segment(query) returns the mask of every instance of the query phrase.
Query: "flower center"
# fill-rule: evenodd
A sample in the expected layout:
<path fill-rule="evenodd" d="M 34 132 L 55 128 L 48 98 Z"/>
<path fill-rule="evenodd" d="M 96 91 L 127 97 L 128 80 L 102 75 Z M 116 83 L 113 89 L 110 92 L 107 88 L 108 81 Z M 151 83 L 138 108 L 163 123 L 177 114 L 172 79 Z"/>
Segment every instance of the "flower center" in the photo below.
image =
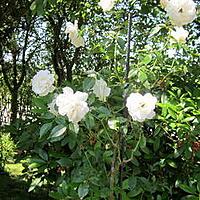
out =
<path fill-rule="evenodd" d="M 183 13 L 183 8 L 180 8 L 178 12 L 181 13 Z"/>

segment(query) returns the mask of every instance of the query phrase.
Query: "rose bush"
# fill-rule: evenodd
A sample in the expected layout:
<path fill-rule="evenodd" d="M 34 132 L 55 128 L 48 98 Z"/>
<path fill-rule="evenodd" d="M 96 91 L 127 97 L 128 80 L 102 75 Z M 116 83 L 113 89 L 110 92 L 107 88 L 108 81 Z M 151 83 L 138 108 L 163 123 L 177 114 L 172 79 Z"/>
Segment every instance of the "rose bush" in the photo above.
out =
<path fill-rule="evenodd" d="M 107 49 L 104 53 L 106 58 L 112 60 L 112 65 L 108 68 L 97 71 L 94 76 L 89 75 L 80 77 L 79 75 L 73 80 L 73 84 L 68 83 L 62 88 L 57 87 L 54 94 L 45 88 L 45 92 L 35 92 L 41 96 L 33 100 L 34 105 L 33 112 L 38 116 L 33 124 L 27 126 L 26 131 L 31 134 L 32 142 L 29 146 L 31 154 L 27 161 L 26 168 L 32 181 L 29 191 L 35 190 L 39 186 L 48 186 L 50 197 L 57 199 L 113 199 L 154 199 L 158 200 L 177 199 L 198 199 L 200 191 L 199 150 L 199 122 L 200 118 L 199 105 L 199 81 L 196 68 L 198 58 L 196 49 L 190 48 L 184 43 L 186 37 L 181 34 L 175 35 L 171 33 L 173 26 L 181 26 L 193 21 L 197 12 L 192 1 L 188 1 L 188 10 L 185 6 L 186 1 L 165 1 L 164 6 L 173 24 L 163 24 L 152 30 L 150 35 L 147 39 L 147 44 L 142 48 L 137 48 L 133 45 L 128 48 L 127 58 L 133 57 L 125 68 L 125 41 L 124 27 L 117 29 L 106 41 Z M 77 26 L 70 24 L 66 32 L 73 40 L 73 34 L 77 34 Z M 110 0 L 108 5 L 102 0 L 100 4 L 104 11 L 111 10 L 115 2 Z M 175 56 L 168 56 L 166 50 L 175 49 Z M 103 51 L 103 46 L 95 46 L 95 51 Z M 129 10 L 135 5 L 130 3 Z M 135 10 L 141 4 L 136 4 Z M 52 86 L 52 81 L 47 85 Z M 172 43 L 172 35 L 175 39 Z M 120 3 L 119 9 L 123 8 Z M 24 138 L 22 134 L 22 142 Z"/>

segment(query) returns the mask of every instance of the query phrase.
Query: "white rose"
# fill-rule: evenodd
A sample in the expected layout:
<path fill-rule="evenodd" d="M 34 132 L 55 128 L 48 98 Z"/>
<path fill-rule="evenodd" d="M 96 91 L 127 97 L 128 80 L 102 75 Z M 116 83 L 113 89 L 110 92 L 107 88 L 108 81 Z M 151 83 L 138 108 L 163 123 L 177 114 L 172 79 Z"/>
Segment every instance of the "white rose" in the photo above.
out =
<path fill-rule="evenodd" d="M 67 116 L 69 120 L 70 121 L 76 124 L 80 121 L 81 121 L 84 116 L 85 116 L 88 111 L 89 113 L 89 108 L 86 101 L 88 97 L 88 94 L 86 93 L 81 92 L 77 91 L 75 94 L 72 89 L 68 87 L 64 87 L 66 88 L 63 88 L 63 93 L 57 96 L 56 101 L 56 105 L 58 106 L 58 110 L 59 114 L 64 115 L 62 116 L 67 115 Z"/>
<path fill-rule="evenodd" d="M 74 24 L 70 22 L 67 22 L 66 27 L 66 28 L 65 32 L 70 35 L 69 36 L 69 37 L 72 44 L 77 48 L 83 46 L 84 48 L 84 41 L 83 37 L 80 36 L 78 32 L 78 22 L 79 21 L 75 20 Z"/>
<path fill-rule="evenodd" d="M 108 86 L 107 88 L 107 83 L 102 79 L 98 80 L 97 79 L 93 88 L 93 92 L 99 99 L 100 100 L 105 102 L 106 101 L 106 97 L 110 95 L 111 90 Z"/>
<path fill-rule="evenodd" d="M 101 0 L 98 4 L 103 10 L 104 12 L 109 11 L 114 7 L 115 1 L 116 0 Z"/>
<path fill-rule="evenodd" d="M 40 96 L 44 96 L 53 91 L 54 89 L 53 82 L 54 84 L 54 78 L 53 74 L 49 74 L 51 73 L 47 70 L 41 70 L 33 77 L 32 82 L 32 90 L 37 94 Z"/>
<path fill-rule="evenodd" d="M 187 24 L 191 22 L 195 19 L 196 15 L 196 11 L 195 4 L 193 0 L 169 0 L 169 1 L 166 6 L 165 9 L 166 10 L 168 15 L 171 19 L 173 23 L 177 26 L 182 26 Z"/>
<path fill-rule="evenodd" d="M 72 38 L 73 34 L 77 34 L 78 32 L 78 22 L 79 21 L 75 20 L 74 24 L 70 22 L 67 22 L 66 25 L 66 30 L 65 31 L 68 35 L 68 33 L 72 35 L 71 36 Z"/>
<path fill-rule="evenodd" d="M 179 43 L 185 43 L 186 41 L 187 36 L 188 38 L 189 32 L 182 27 L 175 27 L 175 31 L 173 31 L 171 32 L 171 36 Z"/>
<path fill-rule="evenodd" d="M 157 101 L 158 100 L 149 93 L 145 94 L 144 96 L 138 93 L 131 93 L 129 97 L 127 99 L 126 106 L 128 109 L 128 111 L 134 121 L 137 121 L 142 122 L 146 119 L 152 119 L 155 115 L 154 108 L 155 110 L 155 105 Z"/>

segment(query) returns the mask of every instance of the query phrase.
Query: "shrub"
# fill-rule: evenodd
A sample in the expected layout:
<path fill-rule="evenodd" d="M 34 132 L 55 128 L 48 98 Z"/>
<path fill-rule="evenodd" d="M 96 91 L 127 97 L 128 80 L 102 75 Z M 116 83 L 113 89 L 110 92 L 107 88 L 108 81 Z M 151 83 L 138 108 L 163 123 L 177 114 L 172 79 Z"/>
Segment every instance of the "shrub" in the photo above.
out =
<path fill-rule="evenodd" d="M 6 162 L 10 161 L 14 158 L 16 147 L 15 143 L 14 142 L 9 133 L 0 133 L 0 169 L 4 169 Z"/>

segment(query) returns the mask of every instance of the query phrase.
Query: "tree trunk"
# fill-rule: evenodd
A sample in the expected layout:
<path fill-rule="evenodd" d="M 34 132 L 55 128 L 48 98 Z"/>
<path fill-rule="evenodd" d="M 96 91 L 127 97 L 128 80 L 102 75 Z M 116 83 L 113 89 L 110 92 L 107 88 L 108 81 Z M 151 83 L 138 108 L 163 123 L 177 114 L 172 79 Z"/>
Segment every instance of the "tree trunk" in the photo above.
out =
<path fill-rule="evenodd" d="M 11 97 L 11 123 L 14 123 L 15 122 L 17 118 L 18 108 L 18 90 L 17 89 L 13 91 L 12 90 Z"/>

